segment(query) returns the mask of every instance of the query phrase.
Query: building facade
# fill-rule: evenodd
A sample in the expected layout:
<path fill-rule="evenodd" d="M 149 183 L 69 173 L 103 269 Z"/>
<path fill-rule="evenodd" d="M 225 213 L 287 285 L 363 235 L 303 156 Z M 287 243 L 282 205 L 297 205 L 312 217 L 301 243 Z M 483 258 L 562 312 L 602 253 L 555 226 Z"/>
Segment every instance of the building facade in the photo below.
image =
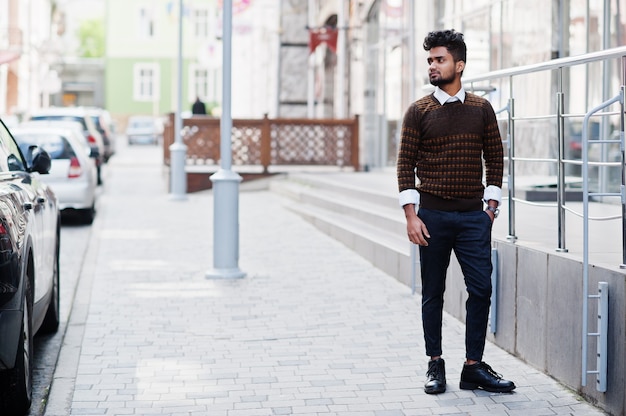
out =
<path fill-rule="evenodd" d="M 488 0 L 309 0 L 309 6 L 313 11 L 313 20 L 318 27 L 329 23 L 345 34 L 335 53 L 325 46 L 315 50 L 312 66 L 315 93 L 309 100 L 315 108 L 314 116 L 331 117 L 337 114 L 361 115 L 362 160 L 364 169 L 394 165 L 399 125 L 404 110 L 410 102 L 428 92 L 426 55 L 421 46 L 423 38 L 431 30 L 452 28 L 465 34 L 468 50 L 468 60 L 464 77 L 468 78 L 481 73 L 612 48 L 626 44 L 626 12 L 623 2 L 612 0 L 493 1 Z M 571 111 L 578 111 L 591 102 L 601 102 L 606 95 L 607 85 L 578 92 L 587 80 L 607 74 L 606 69 L 598 68 L 595 72 L 571 75 L 566 89 L 573 88 L 568 105 Z M 503 105 L 500 95 L 503 86 L 495 86 L 489 97 L 495 106 Z M 539 99 L 537 105 L 555 109 L 554 99 Z M 549 93 L 554 79 L 537 80 Z M 615 67 L 608 78 L 620 79 Z M 346 63 L 341 65 L 340 53 L 344 53 Z M 537 89 L 528 89 L 528 94 L 535 94 Z M 573 132 L 580 126 L 569 126 Z M 337 22 L 342 14 L 344 23 Z"/>
<path fill-rule="evenodd" d="M 179 1 L 167 0 L 148 1 L 108 0 L 106 4 L 106 62 L 105 66 L 106 106 L 112 114 L 122 117 L 134 114 L 162 115 L 178 109 L 178 84 L 182 85 L 182 109 L 185 114 L 189 113 L 197 96 L 206 104 L 208 111 L 214 115 L 219 115 L 222 98 L 222 9 L 220 0 L 187 0 L 183 1 L 182 28 L 182 49 L 179 50 Z M 275 53 L 279 10 L 275 2 L 267 0 L 247 1 L 233 1 L 234 10 L 232 30 L 232 87 L 233 105 L 232 112 L 234 117 L 258 117 L 275 111 L 276 59 Z M 179 54 L 182 62 L 182 74 L 178 72 Z"/>
<path fill-rule="evenodd" d="M 427 69 L 421 41 L 429 30 L 451 27 L 464 33 L 470 50 L 464 78 L 490 71 L 611 48 L 626 43 L 626 10 L 621 0 L 501 0 L 233 0 L 232 53 L 232 116 L 237 118 L 284 117 L 339 118 L 361 116 L 361 159 L 364 170 L 394 164 L 400 119 L 408 103 L 428 92 Z M 219 115 L 222 98 L 222 0 L 183 0 L 182 74 L 178 74 L 178 21 L 180 0 L 4 0 L 0 2 L 0 113 L 23 113 L 30 108 L 49 105 L 93 105 L 105 107 L 117 118 L 135 114 L 163 115 L 178 109 L 178 82 L 183 82 L 181 108 L 187 113 L 198 95 L 214 115 Z M 73 11 L 79 6 L 104 19 L 105 55 L 99 59 L 79 58 L 71 39 L 82 16 Z M 575 111 L 606 96 L 606 88 L 593 88 L 571 94 L 570 111 Z M 572 74 L 568 84 L 577 87 L 598 76 L 605 76 L 608 70 L 601 68 L 586 74 Z M 311 47 L 313 37 L 335 32 L 334 40 Z M 495 105 L 501 105 L 502 86 L 495 86 L 489 97 Z M 537 105 L 554 108 L 554 101 L 541 99 Z M 553 79 L 540 79 L 549 91 Z"/>
<path fill-rule="evenodd" d="M 21 116 L 32 108 L 48 104 L 50 95 L 56 93 L 60 87 L 60 82 L 56 72 L 52 70 L 52 65 L 56 59 L 56 46 L 54 41 L 58 27 L 55 17 L 55 3 L 50 0 L 1 0 L 0 5 L 0 114 L 4 115 L 7 119 Z"/>

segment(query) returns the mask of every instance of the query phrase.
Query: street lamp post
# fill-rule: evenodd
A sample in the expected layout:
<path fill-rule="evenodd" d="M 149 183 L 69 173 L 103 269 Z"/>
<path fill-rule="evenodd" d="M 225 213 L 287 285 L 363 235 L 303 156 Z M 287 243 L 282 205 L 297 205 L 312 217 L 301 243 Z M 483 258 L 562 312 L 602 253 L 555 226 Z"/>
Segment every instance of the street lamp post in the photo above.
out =
<path fill-rule="evenodd" d="M 187 148 L 181 138 L 182 122 L 181 114 L 182 110 L 182 77 L 183 67 L 182 63 L 183 31 L 183 0 L 179 0 L 179 15 L 178 54 L 177 95 L 178 93 L 177 108 L 175 116 L 174 134 L 175 139 L 174 143 L 170 146 L 170 199 L 177 200 L 187 200 L 186 189 L 187 185 L 186 180 L 185 166 L 186 162 L 186 152 Z"/>
<path fill-rule="evenodd" d="M 220 139 L 220 169 L 209 178 L 213 182 L 214 208 L 213 268 L 206 272 L 206 278 L 215 279 L 229 279 L 242 278 L 246 275 L 238 268 L 239 240 L 238 203 L 239 184 L 242 179 L 240 175 L 231 170 L 232 158 L 231 138 L 232 130 L 231 101 L 231 78 L 232 67 L 231 63 L 232 39 L 232 0 L 223 0 L 223 73 L 222 112 L 220 123 L 221 134 Z"/>

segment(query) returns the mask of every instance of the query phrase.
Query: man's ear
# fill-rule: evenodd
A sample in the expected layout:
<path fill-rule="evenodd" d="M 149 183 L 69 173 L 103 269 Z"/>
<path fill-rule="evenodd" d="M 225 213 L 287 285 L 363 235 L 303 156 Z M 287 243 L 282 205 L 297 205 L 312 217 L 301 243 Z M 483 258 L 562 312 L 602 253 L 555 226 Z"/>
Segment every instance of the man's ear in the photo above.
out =
<path fill-rule="evenodd" d="M 463 72 L 463 71 L 465 67 L 465 62 L 463 61 L 457 61 L 456 66 L 456 71 L 460 73 Z"/>

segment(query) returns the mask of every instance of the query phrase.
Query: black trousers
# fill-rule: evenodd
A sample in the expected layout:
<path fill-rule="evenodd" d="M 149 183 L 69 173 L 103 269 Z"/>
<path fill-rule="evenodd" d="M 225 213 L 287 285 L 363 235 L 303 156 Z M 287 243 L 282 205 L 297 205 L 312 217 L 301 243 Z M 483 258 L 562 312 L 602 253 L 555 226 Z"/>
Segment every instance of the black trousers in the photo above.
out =
<path fill-rule="evenodd" d="M 430 233 L 429 246 L 420 246 L 420 254 L 422 289 L 422 319 L 427 356 L 442 356 L 442 318 L 446 277 L 452 251 L 454 251 L 462 270 L 468 295 L 466 306 L 466 332 L 465 337 L 466 359 L 481 361 L 483 356 L 492 289 L 491 282 L 492 265 L 491 260 L 491 234 L 492 220 L 485 211 L 449 212 L 419 208 L 418 214 Z"/>

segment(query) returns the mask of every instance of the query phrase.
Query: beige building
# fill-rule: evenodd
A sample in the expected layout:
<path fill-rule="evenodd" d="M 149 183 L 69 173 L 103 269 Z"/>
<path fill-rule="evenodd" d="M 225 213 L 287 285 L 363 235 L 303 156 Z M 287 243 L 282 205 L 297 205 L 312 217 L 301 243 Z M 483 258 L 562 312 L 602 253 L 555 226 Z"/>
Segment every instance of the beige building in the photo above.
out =
<path fill-rule="evenodd" d="M 412 100 L 425 94 L 428 87 L 425 55 L 420 43 L 428 32 L 435 29 L 453 28 L 464 33 L 468 47 L 466 78 L 490 71 L 547 61 L 551 59 L 607 49 L 626 44 L 626 10 L 620 1 L 566 0 L 541 1 L 437 0 L 301 0 L 283 2 L 286 9 L 308 9 L 308 27 L 316 29 L 326 26 L 339 29 L 336 53 L 324 43 L 312 53 L 308 63 L 308 80 L 307 111 L 303 103 L 304 84 L 298 92 L 284 87 L 278 94 L 296 97 L 282 102 L 302 104 L 291 106 L 290 112 L 316 117 L 361 116 L 362 160 L 366 169 L 394 164 L 398 124 L 404 110 Z M 290 38 L 290 48 L 282 47 L 285 61 L 293 62 L 293 44 L 303 43 L 301 31 L 283 31 L 282 39 Z M 582 104 L 604 94 L 601 88 L 578 95 Z M 302 47 L 296 59 L 298 69 L 304 67 L 307 49 Z M 299 14 L 299 29 L 305 24 L 305 16 Z M 574 78 L 571 85 L 578 85 L 586 80 Z M 538 104 L 553 107 L 555 103 L 548 101 Z M 302 69 L 293 78 L 303 79 Z M 279 114 L 286 113 L 282 104 Z M 490 99 L 497 99 L 497 90 Z M 283 86 L 290 81 L 280 80 Z M 282 13 L 283 21 L 288 18 Z"/>
<path fill-rule="evenodd" d="M 57 49 L 54 40 L 56 36 L 56 32 L 59 28 L 58 23 L 54 18 L 54 2 L 50 0 L 1 0 L 0 5 L 0 114 L 8 116 L 7 120 L 26 112 L 33 107 L 37 108 L 48 103 L 49 96 L 57 91 L 60 87 L 59 79 L 56 73 L 50 68 L 57 55 Z"/>

